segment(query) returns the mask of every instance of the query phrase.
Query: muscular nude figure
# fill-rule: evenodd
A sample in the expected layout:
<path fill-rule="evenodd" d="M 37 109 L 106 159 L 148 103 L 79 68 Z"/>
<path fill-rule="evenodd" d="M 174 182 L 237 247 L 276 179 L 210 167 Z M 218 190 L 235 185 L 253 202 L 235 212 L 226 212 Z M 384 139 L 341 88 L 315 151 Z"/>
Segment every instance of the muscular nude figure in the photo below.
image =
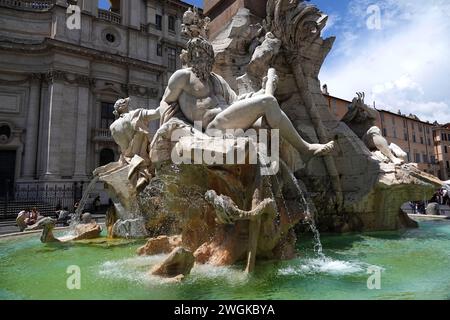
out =
<path fill-rule="evenodd" d="M 189 67 L 175 72 L 170 79 L 162 101 L 168 105 L 178 103 L 182 112 L 191 123 L 200 121 L 207 132 L 212 129 L 216 130 L 237 129 L 248 130 L 264 116 L 271 128 L 280 130 L 280 134 L 294 147 L 302 154 L 306 155 L 321 156 L 326 155 L 334 149 L 334 141 L 327 144 L 310 144 L 303 140 L 287 116 L 281 109 L 275 97 L 267 92 L 275 93 L 276 81 L 269 81 L 266 88 L 257 93 L 240 98 L 219 75 L 212 73 L 212 69 L 214 62 L 214 52 L 211 44 L 202 38 L 194 38 L 188 42 L 188 47 L 184 57 L 188 63 Z"/>

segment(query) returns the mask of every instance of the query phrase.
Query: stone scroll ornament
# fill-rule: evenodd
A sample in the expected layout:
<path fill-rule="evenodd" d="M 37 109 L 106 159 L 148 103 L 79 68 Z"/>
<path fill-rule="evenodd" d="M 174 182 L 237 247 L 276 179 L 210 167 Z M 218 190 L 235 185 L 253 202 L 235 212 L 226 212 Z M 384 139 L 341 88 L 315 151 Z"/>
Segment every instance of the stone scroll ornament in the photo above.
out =
<path fill-rule="evenodd" d="M 281 49 L 285 51 L 285 56 L 289 58 L 288 61 L 293 71 L 299 92 L 305 104 L 307 110 L 314 125 L 320 143 L 326 143 L 330 140 L 325 127 L 316 108 L 316 104 L 308 85 L 308 77 L 317 77 L 318 70 L 306 70 L 302 67 L 308 64 L 308 52 L 314 51 L 317 56 L 325 58 L 335 39 L 331 38 L 327 39 L 322 47 L 313 48 L 317 38 L 320 38 L 321 32 L 326 25 L 329 16 L 323 14 L 317 7 L 306 4 L 304 0 L 267 0 L 267 16 L 265 22 L 265 30 L 281 41 Z M 338 209 L 342 209 L 344 202 L 343 192 L 339 174 L 332 154 L 325 157 L 325 163 L 336 197 L 336 202 Z"/>

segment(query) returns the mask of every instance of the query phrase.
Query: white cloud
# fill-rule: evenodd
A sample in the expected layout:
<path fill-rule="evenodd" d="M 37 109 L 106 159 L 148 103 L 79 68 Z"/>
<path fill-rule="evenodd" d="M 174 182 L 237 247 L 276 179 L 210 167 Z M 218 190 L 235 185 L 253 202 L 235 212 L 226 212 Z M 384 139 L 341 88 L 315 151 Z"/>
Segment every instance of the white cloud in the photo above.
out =
<path fill-rule="evenodd" d="M 327 83 L 331 94 L 351 100 L 356 91 L 365 91 L 368 105 L 375 101 L 377 105 L 396 112 L 399 108 L 404 113 L 415 113 L 423 120 L 428 121 L 450 122 L 450 63 L 448 59 L 450 51 L 450 0 L 430 0 L 425 2 L 413 0 L 382 0 L 374 2 L 381 7 L 381 30 L 368 30 L 365 23 L 367 6 L 374 3 L 368 0 L 352 0 L 348 6 L 348 18 L 339 20 L 334 28 L 339 34 L 332 57 L 326 61 L 320 76 L 322 82 Z"/>

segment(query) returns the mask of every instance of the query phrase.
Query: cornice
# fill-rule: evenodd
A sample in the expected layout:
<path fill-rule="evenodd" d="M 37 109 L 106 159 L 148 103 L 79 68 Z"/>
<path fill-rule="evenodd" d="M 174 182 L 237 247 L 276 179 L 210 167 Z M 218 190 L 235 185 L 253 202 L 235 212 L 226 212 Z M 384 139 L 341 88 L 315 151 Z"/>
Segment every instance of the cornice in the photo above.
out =
<path fill-rule="evenodd" d="M 166 72 L 168 67 L 144 61 L 109 53 L 95 49 L 85 47 L 72 44 L 58 40 L 47 38 L 45 40 L 39 43 L 30 43 L 18 42 L 17 39 L 0 39 L 0 51 L 7 51 L 30 54 L 48 53 L 54 50 L 58 50 L 64 52 L 91 58 L 97 60 L 126 66 L 135 68 L 139 70 L 144 70 L 154 72 Z"/>

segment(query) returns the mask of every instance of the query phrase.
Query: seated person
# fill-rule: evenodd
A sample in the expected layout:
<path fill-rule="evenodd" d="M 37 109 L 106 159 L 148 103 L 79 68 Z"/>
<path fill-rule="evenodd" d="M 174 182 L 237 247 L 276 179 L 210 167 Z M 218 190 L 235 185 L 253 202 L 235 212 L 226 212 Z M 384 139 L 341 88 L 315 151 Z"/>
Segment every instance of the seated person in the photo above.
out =
<path fill-rule="evenodd" d="M 26 209 L 21 211 L 18 215 L 16 219 L 16 222 L 21 232 L 22 232 L 26 229 L 27 225 L 25 221 L 27 219 L 28 219 L 31 213 L 31 209 L 27 208 Z"/>
<path fill-rule="evenodd" d="M 24 221 L 27 226 L 31 226 L 37 223 L 40 217 L 40 215 L 36 208 L 33 208 L 29 214 L 27 218 L 25 218 L 25 221 Z"/>

